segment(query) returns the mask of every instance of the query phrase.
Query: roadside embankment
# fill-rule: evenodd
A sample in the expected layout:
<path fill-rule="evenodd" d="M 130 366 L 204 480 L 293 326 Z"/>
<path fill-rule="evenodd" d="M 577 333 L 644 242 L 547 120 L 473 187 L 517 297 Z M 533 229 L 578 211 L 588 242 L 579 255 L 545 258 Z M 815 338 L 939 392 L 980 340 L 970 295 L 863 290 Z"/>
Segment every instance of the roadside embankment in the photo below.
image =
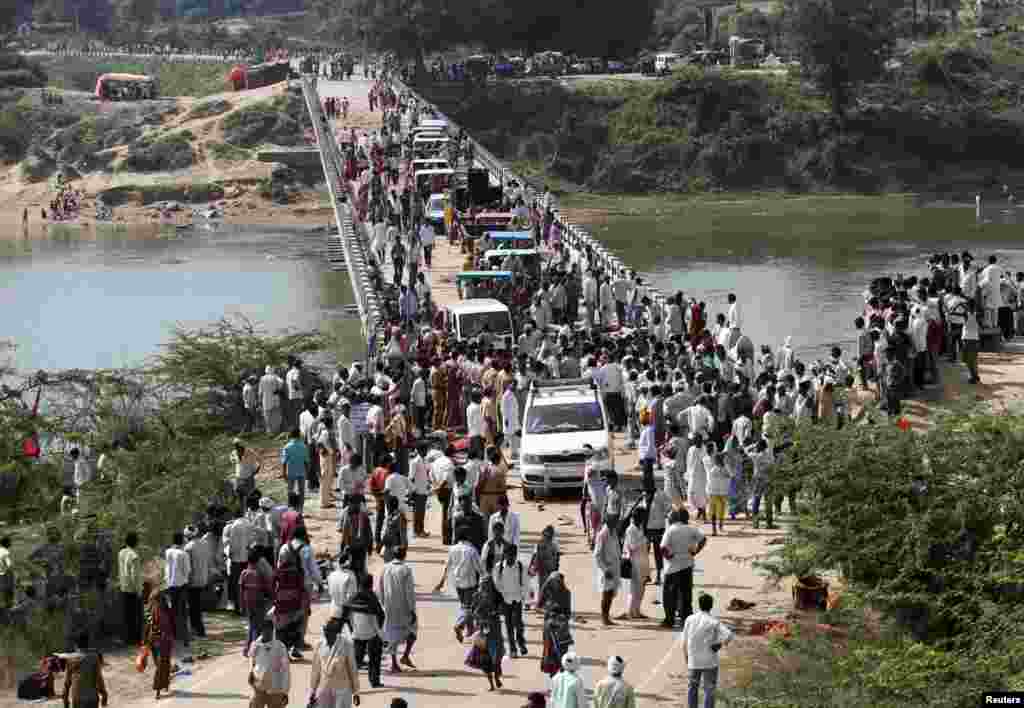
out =
<path fill-rule="evenodd" d="M 963 198 L 989 186 L 1015 182 L 1024 176 L 1024 158 L 1005 148 L 1024 139 L 1024 127 L 1012 108 L 1021 102 L 1018 86 L 1024 52 L 1011 45 L 955 39 L 922 47 L 876 84 L 865 87 L 842 121 L 832 112 L 825 98 L 797 76 L 723 70 L 711 72 L 689 67 L 662 81 L 586 81 L 567 85 L 550 81 L 494 82 L 483 88 L 446 85 L 421 87 L 424 94 L 504 160 L 541 165 L 548 174 L 593 191 L 609 192 L 774 190 L 794 192 L 822 191 L 923 192 Z"/>
<path fill-rule="evenodd" d="M 28 208 L 34 217 L 53 197 L 52 181 L 60 173 L 84 193 L 83 217 L 91 218 L 93 200 L 100 194 L 110 206 L 118 207 L 116 219 L 131 218 L 131 209 L 157 201 L 205 202 L 226 199 L 226 217 L 250 221 L 279 217 L 283 211 L 300 210 L 294 215 L 305 218 L 325 205 L 314 187 L 323 180 L 319 170 L 297 170 L 257 160 L 257 151 L 267 148 L 295 149 L 306 145 L 308 121 L 300 92 L 283 83 L 270 87 L 203 98 L 172 98 L 133 102 L 99 102 L 86 92 L 61 91 L 59 104 L 47 101 L 40 90 L 13 90 L 0 97 L 0 157 L 7 165 L 0 174 L 0 193 L 8 197 L 9 213 L 0 215 L 0 221 L 20 223 L 22 208 Z"/>

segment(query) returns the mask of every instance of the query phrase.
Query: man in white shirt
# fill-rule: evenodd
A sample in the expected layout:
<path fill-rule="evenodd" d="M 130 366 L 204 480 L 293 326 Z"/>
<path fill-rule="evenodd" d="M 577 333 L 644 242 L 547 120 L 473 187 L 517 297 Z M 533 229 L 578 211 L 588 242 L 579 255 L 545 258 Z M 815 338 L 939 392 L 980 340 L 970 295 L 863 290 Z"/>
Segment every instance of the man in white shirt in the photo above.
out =
<path fill-rule="evenodd" d="M 734 293 L 729 293 L 728 298 L 729 308 L 727 316 L 727 324 L 730 329 L 741 330 L 741 318 L 736 296 Z"/>
<path fill-rule="evenodd" d="M 489 528 L 493 528 L 496 523 L 501 523 L 504 527 L 504 542 L 518 547 L 520 545 L 521 535 L 520 515 L 516 512 L 510 511 L 510 502 L 507 495 L 501 495 L 497 501 L 498 511 L 491 515 L 489 522 Z"/>
<path fill-rule="evenodd" d="M 413 532 L 416 537 L 430 537 L 425 528 L 425 520 L 426 502 L 431 489 L 431 466 L 427 459 L 427 444 L 420 443 L 417 452 L 410 460 L 410 481 L 412 490 L 413 506 Z"/>
<path fill-rule="evenodd" d="M 737 443 L 741 445 L 746 445 L 748 440 L 752 436 L 753 425 L 751 420 L 746 414 L 746 412 L 741 412 L 733 421 L 731 432 Z"/>
<path fill-rule="evenodd" d="M 684 622 L 692 613 L 693 569 L 695 556 L 701 552 L 706 544 L 706 539 L 700 530 L 688 525 L 689 515 L 685 509 L 672 511 L 669 517 L 670 526 L 666 530 L 660 542 L 663 557 L 666 562 L 663 591 L 663 605 L 666 617 L 661 626 L 672 629 L 678 612 Z"/>
<path fill-rule="evenodd" d="M 707 436 L 712 432 L 713 424 L 713 420 L 709 411 L 702 403 L 697 402 L 684 410 L 681 414 L 685 423 L 684 427 L 689 430 L 691 435 L 698 435 Z"/>
<path fill-rule="evenodd" d="M 398 501 L 400 511 L 404 514 L 409 513 L 407 499 L 412 488 L 410 480 L 400 471 L 399 466 L 395 465 L 385 481 L 385 492 L 388 496 L 396 498 Z"/>
<path fill-rule="evenodd" d="M 260 409 L 258 391 L 258 378 L 255 376 L 249 376 L 243 386 L 242 394 L 243 402 L 246 415 L 245 432 L 255 432 Z"/>
<path fill-rule="evenodd" d="M 377 461 L 376 456 L 377 450 L 384 450 L 383 439 L 384 424 L 383 415 L 383 409 L 380 404 L 380 400 L 379 396 L 373 396 L 371 400 L 371 405 L 366 414 L 367 433 L 370 438 L 367 457 L 367 466 L 371 468 L 375 468 Z"/>
<path fill-rule="evenodd" d="M 467 538 L 464 532 L 461 528 L 455 536 L 455 545 L 450 548 L 441 578 L 435 588 L 435 592 L 439 592 L 446 583 L 453 585 L 460 602 L 460 609 L 454 629 L 455 634 L 459 642 L 463 642 L 463 629 L 473 634 L 475 628 L 471 611 L 472 601 L 481 576 L 486 573 L 478 551 Z"/>
<path fill-rule="evenodd" d="M 279 393 L 283 386 L 283 382 L 273 371 L 272 367 L 268 365 L 265 369 L 265 375 L 259 380 L 258 391 L 260 397 L 266 432 L 270 434 L 276 434 L 280 432 L 282 423 L 282 414 Z"/>
<path fill-rule="evenodd" d="M 348 565 L 348 554 L 346 550 L 337 559 L 338 564 L 335 570 L 330 573 L 327 578 L 328 594 L 330 598 L 331 616 L 339 619 L 343 618 L 345 606 L 358 591 L 358 580 L 355 574 Z"/>
<path fill-rule="evenodd" d="M 184 549 L 184 535 L 181 531 L 173 534 L 172 545 L 165 551 L 165 583 L 175 615 L 175 625 L 178 630 L 175 641 L 175 655 L 183 657 L 181 663 L 193 663 L 190 648 L 190 635 L 187 611 L 187 596 L 188 584 L 191 574 L 191 567 L 189 555 Z"/>
<path fill-rule="evenodd" d="M 435 233 L 433 225 L 425 222 L 420 226 L 419 233 L 419 237 L 420 243 L 423 249 L 424 262 L 427 269 L 430 269 L 432 264 L 432 252 L 434 245 L 435 237 Z"/>
<path fill-rule="evenodd" d="M 617 322 L 620 327 L 626 327 L 626 310 L 631 283 L 625 271 L 620 271 L 613 281 L 611 285 L 615 303 Z"/>
<path fill-rule="evenodd" d="M 514 382 L 510 381 L 505 387 L 501 400 L 501 410 L 503 421 L 503 429 L 504 435 L 509 444 L 510 452 L 513 459 L 518 458 L 520 440 L 521 436 L 521 418 L 516 395 Z"/>
<path fill-rule="evenodd" d="M 265 620 L 260 638 L 252 644 L 250 651 L 250 668 L 248 682 L 255 692 L 250 705 L 257 706 L 282 706 L 286 705 L 290 687 L 290 664 L 287 647 L 278 639 L 274 638 L 274 626 L 272 620 Z"/>
<path fill-rule="evenodd" d="M 452 482 L 455 466 L 452 460 L 454 449 L 450 446 L 444 453 L 437 456 L 431 463 L 431 481 L 441 507 L 442 541 L 444 545 L 451 545 L 451 532 L 450 519 L 451 499 L 454 489 Z"/>
<path fill-rule="evenodd" d="M 624 380 L 622 368 L 617 360 L 613 359 L 604 364 L 600 370 L 600 376 L 606 409 L 611 417 L 613 432 L 621 430 L 626 425 L 625 404 L 623 396 Z"/>
<path fill-rule="evenodd" d="M 294 360 L 286 376 L 286 382 L 288 398 L 288 409 L 285 416 L 284 424 L 290 429 L 298 425 L 298 419 L 304 398 L 304 392 L 302 387 L 301 372 L 301 362 Z"/>
<path fill-rule="evenodd" d="M 222 535 L 223 551 L 229 562 L 229 579 L 228 594 L 236 613 L 242 615 L 239 599 L 239 579 L 247 564 L 248 550 L 256 535 L 256 529 L 252 522 L 244 516 L 240 516 L 225 526 Z"/>
<path fill-rule="evenodd" d="M 599 289 L 598 282 L 592 271 L 588 271 L 583 282 L 583 298 L 592 318 L 598 303 Z"/>
<path fill-rule="evenodd" d="M 492 575 L 497 591 L 502 597 L 506 628 L 511 656 L 516 659 L 517 651 L 525 656 L 528 652 L 525 639 L 525 630 L 523 620 L 523 608 L 528 598 L 527 575 L 522 563 L 518 558 L 516 545 L 505 544 L 503 558 L 493 568 Z"/>
<path fill-rule="evenodd" d="M 343 401 L 340 405 L 336 423 L 338 444 L 342 455 L 342 464 L 348 464 L 352 454 L 357 451 L 357 440 L 353 425 L 350 419 L 351 411 L 351 404 L 347 401 Z"/>
<path fill-rule="evenodd" d="M 474 391 L 471 395 L 471 402 L 467 407 L 466 411 L 467 429 L 467 434 L 469 438 L 469 454 L 476 452 L 482 455 L 483 449 L 483 421 L 482 396 L 479 391 Z"/>
<path fill-rule="evenodd" d="M 713 708 L 719 669 L 719 650 L 733 639 L 733 634 L 722 622 L 710 614 L 714 602 L 710 595 L 702 594 L 699 598 L 699 612 L 686 618 L 681 639 L 684 656 L 687 662 L 688 672 L 688 708 L 699 708 L 698 696 L 702 679 L 704 684 L 705 697 L 704 708 Z"/>

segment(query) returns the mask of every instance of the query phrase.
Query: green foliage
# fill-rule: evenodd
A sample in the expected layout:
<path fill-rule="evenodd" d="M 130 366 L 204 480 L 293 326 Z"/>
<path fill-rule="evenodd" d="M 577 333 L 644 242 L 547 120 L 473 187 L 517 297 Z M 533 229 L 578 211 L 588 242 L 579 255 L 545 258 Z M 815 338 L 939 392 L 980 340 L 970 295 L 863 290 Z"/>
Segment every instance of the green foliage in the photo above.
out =
<path fill-rule="evenodd" d="M 875 78 L 882 73 L 892 39 L 893 6 L 883 0 L 783 0 L 783 19 L 809 76 L 829 93 L 833 111 L 842 116 L 852 99 L 852 92 L 857 85 Z"/>
<path fill-rule="evenodd" d="M 223 99 L 211 99 L 205 101 L 199 102 L 193 105 L 188 112 L 188 117 L 193 118 L 205 118 L 222 114 L 233 108 L 231 102 Z"/>
<path fill-rule="evenodd" d="M 291 355 L 297 356 L 325 349 L 320 334 L 303 332 L 274 335 L 261 331 L 249 320 L 239 317 L 232 319 L 224 319 L 209 327 L 193 330 L 177 326 L 172 338 L 155 358 L 152 371 L 158 378 L 175 387 L 182 397 L 170 404 L 173 408 L 187 410 L 191 418 L 190 426 L 203 430 L 236 430 L 245 417 L 241 397 L 241 387 L 245 376 L 252 374 L 260 375 L 266 365 L 279 365 Z"/>
<path fill-rule="evenodd" d="M 264 144 L 289 145 L 298 145 L 304 142 L 303 126 L 308 124 L 304 101 L 299 93 L 291 92 L 284 95 L 265 100 L 252 102 L 237 109 L 224 117 L 221 122 L 224 132 L 226 142 L 237 147 L 254 148 Z"/>
<path fill-rule="evenodd" d="M 243 161 L 251 159 L 253 155 L 251 151 L 231 145 L 227 143 L 217 143 L 208 143 L 206 149 L 209 157 L 215 160 L 228 161 Z"/>
<path fill-rule="evenodd" d="M 157 81 L 159 94 L 165 97 L 184 96 L 203 97 L 223 92 L 227 87 L 227 76 L 232 64 L 217 64 L 165 61 L 157 59 L 129 62 L 95 62 L 90 59 L 63 58 L 44 61 L 44 66 L 49 76 L 49 85 L 59 89 L 90 92 L 94 91 L 97 77 L 105 73 L 127 73 L 153 76 Z"/>
<path fill-rule="evenodd" d="M 780 488 L 799 483 L 810 501 L 807 512 L 792 528 L 778 562 L 765 564 L 779 575 L 840 568 L 855 588 L 876 606 L 896 615 L 919 636 L 938 641 L 957 640 L 992 603 L 1014 607 L 1021 599 L 1013 583 L 1024 583 L 1024 466 L 1024 418 L 1016 416 L 963 415 L 944 417 L 926 432 L 913 436 L 891 425 L 851 426 L 835 434 L 810 427 L 797 429 L 793 453 L 777 473 Z M 984 514 L 973 502 L 985 499 Z"/>
<path fill-rule="evenodd" d="M 626 144 L 650 146 L 655 145 L 680 144 L 688 142 L 688 135 L 685 129 L 669 127 L 658 127 L 657 122 L 657 104 L 652 96 L 628 100 L 622 108 L 611 115 L 609 119 L 609 136 L 611 144 L 616 145 Z"/>
<path fill-rule="evenodd" d="M 0 109 L 0 157 L 9 160 L 18 160 L 23 157 L 31 142 L 33 125 L 31 121 L 27 120 L 30 112 L 19 102 Z"/>
<path fill-rule="evenodd" d="M 858 617 L 842 644 L 823 636 L 800 634 L 775 646 L 789 669 L 764 673 L 748 686 L 730 693 L 726 706 L 893 708 L 909 704 L 946 708 L 974 705 L 982 692 L 1019 688 L 1024 670 L 1024 645 L 1015 629 L 1024 618 L 1024 493 L 1024 416 L 958 413 L 938 419 L 933 428 L 916 435 L 888 423 L 848 426 L 840 431 L 801 426 L 794 429 L 794 447 L 771 482 L 777 491 L 799 484 L 805 501 L 800 519 L 789 531 L 783 548 L 761 567 L 780 575 L 839 570 L 845 578 L 848 613 L 825 620 L 841 624 Z M 864 632 L 865 608 L 884 613 L 872 632 Z"/>

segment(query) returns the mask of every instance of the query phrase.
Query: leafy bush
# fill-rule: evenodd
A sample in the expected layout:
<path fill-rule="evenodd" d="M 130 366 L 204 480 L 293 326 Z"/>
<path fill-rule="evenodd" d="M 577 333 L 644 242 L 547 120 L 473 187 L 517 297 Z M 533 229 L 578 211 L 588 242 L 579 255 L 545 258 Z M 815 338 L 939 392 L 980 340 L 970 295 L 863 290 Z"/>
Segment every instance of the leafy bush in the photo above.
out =
<path fill-rule="evenodd" d="M 248 150 L 231 145 L 227 143 L 209 143 L 206 148 L 209 155 L 213 160 L 232 161 L 244 161 L 252 158 L 252 153 Z"/>
<path fill-rule="evenodd" d="M 154 139 L 151 134 L 136 141 L 122 163 L 122 168 L 135 171 L 163 171 L 181 169 L 191 166 L 194 162 L 195 155 L 191 142 L 194 138 L 190 131 L 185 130 L 162 135 Z"/>
<path fill-rule="evenodd" d="M 0 109 L 0 159 L 11 161 L 20 160 L 25 154 L 31 142 L 32 134 L 32 123 L 26 119 L 27 112 L 17 105 Z"/>
<path fill-rule="evenodd" d="M 224 99 L 211 99 L 197 103 L 189 110 L 188 115 L 191 118 L 205 118 L 223 114 L 232 108 L 232 103 Z"/>
<path fill-rule="evenodd" d="M 850 625 L 843 641 L 803 633 L 775 646 L 792 669 L 765 673 L 732 694 L 726 705 L 807 708 L 826 706 L 889 708 L 910 704 L 950 708 L 976 704 L 982 691 L 1017 690 L 1024 684 L 1024 645 L 1015 629 L 1024 618 L 1024 466 L 1024 415 L 959 413 L 938 419 L 930 430 L 914 435 L 888 423 L 847 426 L 841 430 L 799 426 L 793 432 L 794 446 L 772 480 L 773 492 L 801 489 L 801 514 L 776 555 L 758 565 L 780 576 L 840 571 L 846 589 L 842 601 L 848 611 L 826 621 Z M 865 631 L 865 620 L 872 617 L 873 631 Z"/>
<path fill-rule="evenodd" d="M 268 143 L 286 146 L 304 144 L 303 123 L 307 120 L 305 104 L 300 95 L 291 92 L 271 99 L 252 103 L 236 110 L 225 117 L 222 122 L 226 142 L 237 147 L 252 148 Z"/>
<path fill-rule="evenodd" d="M 152 59 L 141 62 L 95 62 L 91 60 L 61 57 L 46 61 L 50 85 L 65 90 L 92 92 L 99 76 L 105 73 L 120 73 L 152 75 L 157 81 L 160 95 L 169 97 L 178 96 L 204 97 L 225 91 L 227 87 L 226 80 L 231 64 L 203 64 Z"/>

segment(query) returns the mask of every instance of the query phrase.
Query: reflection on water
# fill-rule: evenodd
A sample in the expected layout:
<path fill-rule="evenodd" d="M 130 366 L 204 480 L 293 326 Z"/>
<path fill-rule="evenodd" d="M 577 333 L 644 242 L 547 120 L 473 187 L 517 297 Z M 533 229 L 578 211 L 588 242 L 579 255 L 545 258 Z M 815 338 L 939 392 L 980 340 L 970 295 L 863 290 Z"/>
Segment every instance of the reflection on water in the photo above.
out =
<path fill-rule="evenodd" d="M 727 311 L 726 294 L 737 292 L 743 317 L 743 327 L 757 345 L 779 346 L 788 334 L 803 357 L 823 357 L 830 346 L 838 344 L 850 355 L 854 341 L 852 321 L 862 311 L 864 290 L 871 278 L 887 274 L 924 274 L 927 257 L 936 252 L 970 250 L 978 259 L 996 253 L 1011 271 L 1024 270 L 1021 218 L 1023 211 L 1004 202 L 985 204 L 979 220 L 973 204 L 923 208 L 907 198 L 833 198 L 785 199 L 772 197 L 738 202 L 679 202 L 653 216 L 640 213 L 614 217 L 594 224 L 592 232 L 667 294 L 678 292 L 707 302 L 712 322 L 716 313 Z"/>
<path fill-rule="evenodd" d="M 358 321 L 345 317 L 343 307 L 353 301 L 346 273 L 330 271 L 322 252 L 325 237 L 300 228 L 221 226 L 215 230 L 179 230 L 156 224 L 133 226 L 106 224 L 97 227 L 55 226 L 44 236 L 0 240 L 0 340 L 9 339 L 18 344 L 14 362 L 21 368 L 113 367 L 139 364 L 165 341 L 175 322 L 194 327 L 228 315 L 241 314 L 271 330 L 323 328 L 330 331 L 347 359 L 360 349 Z"/>

